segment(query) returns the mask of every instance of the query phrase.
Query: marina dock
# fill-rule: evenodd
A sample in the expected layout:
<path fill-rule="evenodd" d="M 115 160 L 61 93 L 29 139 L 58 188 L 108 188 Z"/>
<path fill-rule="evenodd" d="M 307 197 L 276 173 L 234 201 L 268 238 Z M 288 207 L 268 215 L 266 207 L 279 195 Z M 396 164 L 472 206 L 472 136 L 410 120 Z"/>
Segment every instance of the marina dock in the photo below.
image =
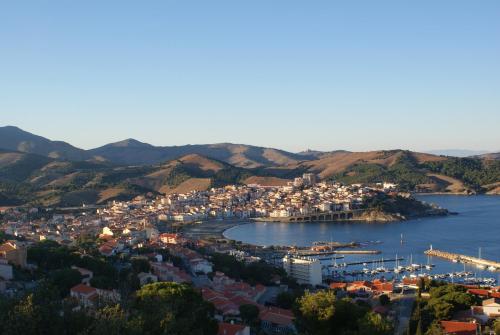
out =
<path fill-rule="evenodd" d="M 486 267 L 490 269 L 500 270 L 500 262 L 488 260 L 481 258 L 464 255 L 447 252 L 434 249 L 432 248 L 424 252 L 426 255 L 431 256 L 438 257 L 450 260 L 454 262 L 468 263 Z"/>
<path fill-rule="evenodd" d="M 401 257 L 399 258 L 389 259 L 385 259 L 369 260 L 357 262 L 346 263 L 346 266 L 360 265 L 373 264 L 382 264 L 396 262 L 402 261 L 405 259 Z"/>
<path fill-rule="evenodd" d="M 336 250 L 319 252 L 311 251 L 299 251 L 301 250 L 294 252 L 294 254 L 301 256 L 320 256 L 324 255 L 345 254 L 351 254 L 368 255 L 379 254 L 382 252 L 378 250 Z"/>

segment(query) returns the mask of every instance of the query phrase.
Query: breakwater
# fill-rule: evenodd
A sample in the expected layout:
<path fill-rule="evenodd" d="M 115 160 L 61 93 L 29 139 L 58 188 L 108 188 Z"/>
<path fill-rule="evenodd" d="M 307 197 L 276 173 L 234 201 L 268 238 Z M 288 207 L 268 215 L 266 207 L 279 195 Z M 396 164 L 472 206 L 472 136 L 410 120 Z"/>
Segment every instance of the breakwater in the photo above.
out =
<path fill-rule="evenodd" d="M 469 263 L 483 266 L 491 268 L 500 269 L 500 262 L 493 261 L 481 258 L 465 255 L 447 252 L 434 249 L 430 249 L 424 252 L 428 256 L 438 257 L 450 260 L 454 262 Z"/>

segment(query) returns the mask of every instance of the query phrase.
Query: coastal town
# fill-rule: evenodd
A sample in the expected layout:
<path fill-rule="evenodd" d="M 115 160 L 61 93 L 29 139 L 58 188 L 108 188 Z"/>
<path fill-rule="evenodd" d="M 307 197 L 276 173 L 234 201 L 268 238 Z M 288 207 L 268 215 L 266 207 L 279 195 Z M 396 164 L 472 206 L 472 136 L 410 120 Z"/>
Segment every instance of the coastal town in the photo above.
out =
<path fill-rule="evenodd" d="M 311 292 L 333 290 L 338 300 L 348 296 L 355 301 L 362 301 L 392 329 L 410 328 L 409 315 L 401 316 L 400 311 L 407 298 L 414 302 L 415 292 L 421 290 L 430 277 L 411 275 L 398 280 L 385 278 L 382 270 L 368 272 L 379 275 L 362 279 L 333 276 L 317 256 L 334 253 L 367 252 L 352 250 L 360 244 L 321 243 L 308 249 L 291 246 L 271 250 L 235 243 L 218 234 L 202 234 L 195 237 L 189 232 L 201 225 L 217 227 L 222 222 L 228 222 L 232 225 L 254 219 L 268 220 L 351 212 L 365 209 L 366 201 L 381 195 L 392 197 L 407 196 L 398 192 L 397 185 L 386 183 L 374 185 L 345 185 L 337 183 L 318 182 L 313 174 L 306 174 L 285 186 L 267 187 L 256 185 L 232 185 L 221 188 L 155 197 L 141 196 L 128 201 L 114 201 L 105 206 L 84 206 L 77 208 L 3 208 L 0 229 L 4 241 L 0 248 L 0 293 L 13 298 L 37 287 L 37 274 L 43 271 L 44 260 L 29 250 L 48 252 L 57 245 L 79 256 L 67 267 L 79 274 L 78 283 L 68 288 L 66 299 L 73 302 L 76 307 L 90 310 L 98 308 L 102 302 L 115 304 L 127 298 L 118 284 L 108 277 L 105 281 L 99 268 L 85 267 L 84 258 L 95 257 L 119 272 L 131 268 L 138 288 L 153 283 L 162 282 L 187 283 L 196 289 L 204 300 L 214 305 L 219 334 L 253 334 L 257 329 L 266 334 L 297 334 L 296 317 L 291 309 L 292 305 L 282 302 L 283 298 L 291 296 L 300 288 Z M 438 320 L 444 334 L 455 334 L 450 329 L 474 329 L 474 334 L 492 323 L 499 314 L 492 311 L 500 305 L 500 287 L 473 284 L 460 286 L 472 295 L 484 298 L 481 304 L 472 306 L 468 315 L 452 321 Z M 257 323 L 248 323 L 242 315 L 242 306 L 255 306 Z M 256 272 L 245 276 L 240 273 L 247 267 Z M 337 216 L 337 220 L 349 220 L 348 216 Z M 417 271 L 400 267 L 400 271 Z M 141 264 L 140 270 L 135 270 L 136 264 Z M 238 271 L 232 268 L 238 264 Z"/>
<path fill-rule="evenodd" d="M 500 1 L 1 1 L 0 7 L 0 335 L 500 335 Z"/>

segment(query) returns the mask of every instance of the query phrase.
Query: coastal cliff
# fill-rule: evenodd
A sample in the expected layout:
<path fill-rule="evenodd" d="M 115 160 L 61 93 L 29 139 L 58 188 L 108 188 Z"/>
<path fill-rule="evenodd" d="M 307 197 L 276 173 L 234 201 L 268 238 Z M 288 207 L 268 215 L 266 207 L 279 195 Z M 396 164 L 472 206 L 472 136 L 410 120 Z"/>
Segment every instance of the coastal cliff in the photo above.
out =
<path fill-rule="evenodd" d="M 360 216 L 360 220 L 372 222 L 373 221 L 386 222 L 406 220 L 413 218 L 435 216 L 445 216 L 451 214 L 448 210 L 440 207 L 436 205 L 427 203 L 416 199 L 408 193 L 403 193 L 395 196 L 389 196 L 382 194 L 373 199 L 371 199 L 364 204 L 365 212 Z"/>
<path fill-rule="evenodd" d="M 424 212 L 419 211 L 412 213 L 408 213 L 407 215 L 403 215 L 400 213 L 391 213 L 382 211 L 378 209 L 367 210 L 360 215 L 356 220 L 360 221 L 373 222 L 391 222 L 402 221 L 415 218 L 435 216 L 444 216 L 452 214 L 448 210 L 441 208 L 429 208 L 429 210 Z"/>
<path fill-rule="evenodd" d="M 367 210 L 360 215 L 360 216 L 356 219 L 360 221 L 373 222 L 392 222 L 406 220 L 406 217 L 400 214 L 396 213 L 387 213 L 377 209 L 372 209 L 374 210 Z"/>

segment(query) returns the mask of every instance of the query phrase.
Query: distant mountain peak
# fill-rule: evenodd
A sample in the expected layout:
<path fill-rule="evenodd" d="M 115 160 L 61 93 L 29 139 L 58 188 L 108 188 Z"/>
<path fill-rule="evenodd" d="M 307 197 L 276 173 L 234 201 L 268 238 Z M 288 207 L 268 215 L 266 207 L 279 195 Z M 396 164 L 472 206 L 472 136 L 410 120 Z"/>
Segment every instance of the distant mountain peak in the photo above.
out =
<path fill-rule="evenodd" d="M 16 126 L 8 125 L 0 127 L 0 129 L 4 128 L 5 129 L 14 129 L 18 130 L 23 131 L 23 130 Z"/>
<path fill-rule="evenodd" d="M 40 137 L 37 135 L 35 135 L 20 128 L 16 126 L 8 125 L 4 126 L 1 126 L 0 128 L 0 132 L 8 134 L 18 134 L 22 135 L 23 134 L 28 135 Z"/>
<path fill-rule="evenodd" d="M 151 147 L 153 146 L 147 143 L 141 142 L 137 140 L 132 138 L 129 138 L 127 139 L 109 144 L 109 146 L 118 147 L 133 147 L 137 148 L 142 147 Z"/>
<path fill-rule="evenodd" d="M 87 156 L 86 152 L 67 143 L 62 141 L 53 141 L 38 135 L 33 134 L 15 126 L 8 125 L 6 126 L 0 127 L 0 148 L 10 150 L 36 154 L 60 159 L 79 160 L 85 160 Z"/>

